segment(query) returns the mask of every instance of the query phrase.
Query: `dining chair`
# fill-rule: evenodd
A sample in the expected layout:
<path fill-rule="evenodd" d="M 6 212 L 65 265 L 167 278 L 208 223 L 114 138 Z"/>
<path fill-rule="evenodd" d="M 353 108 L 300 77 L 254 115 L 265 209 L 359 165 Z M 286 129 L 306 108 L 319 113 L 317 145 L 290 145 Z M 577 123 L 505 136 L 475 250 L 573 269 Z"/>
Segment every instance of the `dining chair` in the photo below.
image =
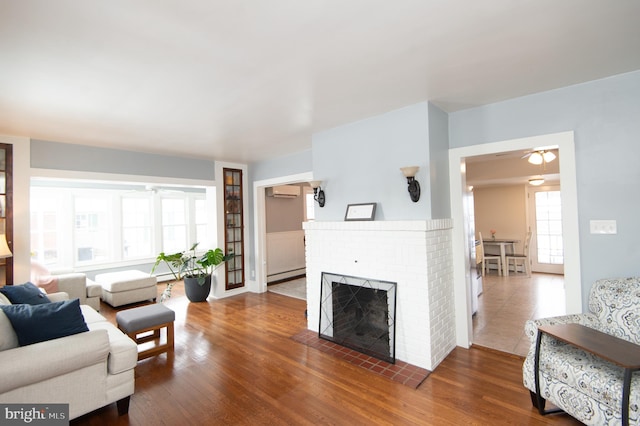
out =
<path fill-rule="evenodd" d="M 527 277 L 531 277 L 531 264 L 529 260 L 530 256 L 530 244 L 532 236 L 532 232 L 530 230 L 527 234 L 523 248 L 523 254 L 512 254 L 506 256 L 506 275 L 508 276 L 509 272 L 509 268 L 512 260 L 514 267 L 514 273 L 517 273 L 517 266 L 521 261 L 525 274 L 526 272 Z"/>
<path fill-rule="evenodd" d="M 479 235 L 480 245 L 482 248 L 482 276 L 485 276 L 485 271 L 488 270 L 488 262 L 497 261 L 498 269 L 498 275 L 502 275 L 502 261 L 500 255 L 487 255 L 484 247 L 484 243 L 483 238 L 481 232 L 478 232 Z"/>

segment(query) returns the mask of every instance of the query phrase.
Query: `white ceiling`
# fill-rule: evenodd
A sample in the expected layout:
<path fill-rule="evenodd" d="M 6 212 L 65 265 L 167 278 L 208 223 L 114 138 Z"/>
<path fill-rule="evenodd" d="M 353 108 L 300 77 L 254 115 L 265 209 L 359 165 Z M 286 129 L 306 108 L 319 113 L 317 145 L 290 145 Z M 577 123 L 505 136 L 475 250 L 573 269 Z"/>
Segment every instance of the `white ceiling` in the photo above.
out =
<path fill-rule="evenodd" d="M 0 0 L 0 134 L 28 136 L 37 139 L 250 163 L 308 149 L 314 132 L 426 100 L 449 112 L 640 69 L 640 1 L 632 0 L 221 0 Z"/>

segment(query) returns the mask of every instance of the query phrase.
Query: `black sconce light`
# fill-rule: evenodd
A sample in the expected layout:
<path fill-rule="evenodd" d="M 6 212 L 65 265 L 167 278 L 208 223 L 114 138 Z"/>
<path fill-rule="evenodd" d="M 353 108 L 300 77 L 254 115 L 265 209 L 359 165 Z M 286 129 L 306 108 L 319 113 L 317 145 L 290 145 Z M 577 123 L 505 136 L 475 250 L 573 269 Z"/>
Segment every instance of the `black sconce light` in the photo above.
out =
<path fill-rule="evenodd" d="M 324 207 L 325 203 L 325 194 L 323 190 L 321 189 L 321 185 L 322 181 L 310 181 L 309 184 L 313 189 L 314 191 L 314 200 L 318 202 L 319 207 Z"/>
<path fill-rule="evenodd" d="M 408 192 L 410 193 L 410 197 L 413 202 L 417 202 L 420 197 L 420 188 L 419 181 L 415 180 L 415 176 L 419 169 L 419 166 L 412 166 L 408 167 L 403 167 L 400 169 L 404 175 L 407 179 L 408 185 Z"/>

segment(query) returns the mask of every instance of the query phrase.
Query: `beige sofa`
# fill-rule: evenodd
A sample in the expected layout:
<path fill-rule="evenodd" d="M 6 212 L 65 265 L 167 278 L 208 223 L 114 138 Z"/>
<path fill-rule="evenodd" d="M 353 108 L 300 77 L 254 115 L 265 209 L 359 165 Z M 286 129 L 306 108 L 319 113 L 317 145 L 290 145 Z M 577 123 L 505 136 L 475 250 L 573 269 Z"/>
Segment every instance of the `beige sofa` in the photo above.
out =
<path fill-rule="evenodd" d="M 84 273 L 78 273 L 66 270 L 49 271 L 47 267 L 32 259 L 30 279 L 32 283 L 39 287 L 44 289 L 47 293 L 62 292 L 67 293 L 70 299 L 79 299 L 81 305 L 88 305 L 98 312 L 100 309 L 100 300 L 102 293 L 102 287 L 98 284 L 88 279 Z"/>
<path fill-rule="evenodd" d="M 59 274 L 53 273 L 53 276 L 57 278 L 58 282 L 58 291 L 68 293 L 70 299 L 79 298 L 81 305 L 88 305 L 96 311 L 100 311 L 100 299 L 102 292 L 102 287 L 98 284 L 88 279 L 84 273 L 63 273 Z"/>
<path fill-rule="evenodd" d="M 81 309 L 89 331 L 61 338 L 23 346 L 11 345 L 11 338 L 3 337 L 0 341 L 0 363 L 3 367 L 2 379 L 0 383 L 0 403 L 68 403 L 70 420 L 117 401 L 119 414 L 125 414 L 128 410 L 129 400 L 134 391 L 134 369 L 137 363 L 137 346 L 133 341 L 92 308 L 82 304 Z M 0 337 L 9 335 L 14 332 L 10 322 L 4 313 L 0 309 Z M 52 302 L 69 298 L 65 292 L 47 295 Z M 0 304 L 10 303 L 4 296 L 0 294 Z"/>

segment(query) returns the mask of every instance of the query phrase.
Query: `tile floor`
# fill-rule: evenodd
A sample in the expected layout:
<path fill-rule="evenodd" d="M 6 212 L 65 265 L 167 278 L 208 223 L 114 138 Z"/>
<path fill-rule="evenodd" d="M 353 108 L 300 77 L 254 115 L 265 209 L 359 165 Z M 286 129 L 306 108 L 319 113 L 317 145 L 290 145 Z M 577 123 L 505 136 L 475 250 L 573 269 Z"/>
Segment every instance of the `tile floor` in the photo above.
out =
<path fill-rule="evenodd" d="M 483 280 L 483 292 L 479 298 L 478 311 L 473 317 L 474 344 L 526 357 L 530 344 L 529 340 L 524 334 L 524 324 L 526 320 L 561 315 L 565 313 L 565 302 L 564 277 L 560 275 L 533 273 L 531 279 L 522 274 L 517 276 L 511 275 L 507 277 L 494 275 L 486 275 Z"/>
<path fill-rule="evenodd" d="M 268 291 L 283 295 L 300 299 L 306 300 L 306 278 L 305 277 L 301 278 L 298 278 L 276 284 L 269 284 L 267 288 Z"/>

